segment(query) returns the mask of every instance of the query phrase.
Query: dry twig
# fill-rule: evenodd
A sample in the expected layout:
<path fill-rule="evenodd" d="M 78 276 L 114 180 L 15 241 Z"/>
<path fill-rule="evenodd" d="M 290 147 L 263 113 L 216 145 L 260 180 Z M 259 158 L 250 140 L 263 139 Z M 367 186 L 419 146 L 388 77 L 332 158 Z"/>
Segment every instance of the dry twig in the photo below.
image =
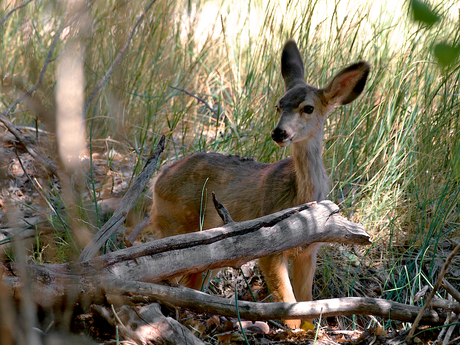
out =
<path fill-rule="evenodd" d="M 28 0 L 28 1 L 22 4 L 17 6 L 10 11 L 0 22 L 0 26 L 2 26 L 4 24 L 11 14 L 20 9 L 24 7 L 32 1 L 33 0 Z"/>
<path fill-rule="evenodd" d="M 220 203 L 217 199 L 214 190 L 212 193 L 212 197 L 215 208 L 221 218 L 224 223 L 224 225 L 234 223 L 234 222 L 229 212 L 225 207 L 225 206 Z"/>
<path fill-rule="evenodd" d="M 453 298 L 459 302 L 460 302 L 460 292 L 453 286 L 444 278 L 443 277 L 441 285 Z"/>
<path fill-rule="evenodd" d="M 126 240 L 127 243 L 126 244 L 127 246 L 131 246 L 135 243 L 134 242 L 139 235 L 149 222 L 150 218 L 150 214 L 147 214 L 141 222 L 137 224 L 130 234 Z"/>
<path fill-rule="evenodd" d="M 185 89 L 173 86 L 170 86 L 170 88 L 183 92 L 188 95 L 196 99 L 200 102 L 204 104 L 206 108 L 210 111 L 217 117 L 219 116 L 219 113 L 210 106 L 206 101 L 206 100 L 186 90 Z"/>

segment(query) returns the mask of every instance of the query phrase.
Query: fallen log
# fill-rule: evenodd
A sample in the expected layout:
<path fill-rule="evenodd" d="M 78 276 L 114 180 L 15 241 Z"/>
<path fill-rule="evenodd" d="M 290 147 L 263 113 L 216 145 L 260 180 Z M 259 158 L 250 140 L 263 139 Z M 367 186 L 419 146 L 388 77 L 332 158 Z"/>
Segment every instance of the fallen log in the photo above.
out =
<path fill-rule="evenodd" d="M 310 203 L 278 212 L 270 215 L 239 223 L 231 223 L 218 228 L 175 236 L 165 238 L 107 254 L 81 264 L 81 268 L 86 275 L 97 270 L 104 269 L 119 278 L 127 280 L 150 281 L 158 281 L 189 273 L 199 272 L 222 267 L 238 267 L 249 261 L 272 254 L 288 250 L 297 247 L 303 247 L 315 242 L 333 242 L 347 244 L 370 244 L 369 236 L 361 225 L 350 222 L 338 214 L 339 210 L 338 206 L 329 201 L 324 201 L 318 204 Z"/>
<path fill-rule="evenodd" d="M 311 203 L 292 208 L 256 219 L 238 223 L 231 223 L 221 227 L 204 231 L 170 237 L 113 252 L 82 263 L 69 263 L 58 265 L 27 265 L 26 268 L 35 302 L 42 306 L 60 305 L 67 293 L 74 293 L 89 300 L 101 298 L 98 281 L 102 279 L 117 278 L 128 281 L 159 281 L 188 273 L 229 266 L 238 267 L 247 262 L 268 255 L 307 245 L 316 242 L 335 242 L 347 244 L 370 244 L 369 236 L 360 224 L 350 222 L 338 214 L 339 207 L 328 200 L 317 203 Z M 19 299 L 21 294 L 21 280 L 18 273 L 20 268 L 17 263 L 11 263 L 7 266 L 3 266 L 2 276 L 5 283 Z"/>
<path fill-rule="evenodd" d="M 231 222 L 222 227 L 205 231 L 171 237 L 124 249 L 81 263 L 71 263 L 59 265 L 26 265 L 35 302 L 43 306 L 56 306 L 65 302 L 66 297 L 73 294 L 85 305 L 103 299 L 106 294 L 117 295 L 140 295 L 171 305 L 228 316 L 236 316 L 236 307 L 234 301 L 212 296 L 182 287 L 170 287 L 147 283 L 141 280 L 157 281 L 186 273 L 226 266 L 237 267 L 248 261 L 267 255 L 316 242 L 336 242 L 350 244 L 369 244 L 369 237 L 361 225 L 349 222 L 338 214 L 338 207 L 329 200 L 318 203 L 309 203 L 250 221 L 238 223 Z M 238 302 L 239 312 L 244 319 L 253 320 L 312 318 L 342 315 L 360 314 L 373 315 L 389 319 L 412 322 L 420 312 L 420 308 L 380 299 L 368 298 L 341 298 L 321 301 L 292 303 L 270 303 Z M 8 266 L 1 266 L 3 280 L 16 297 L 20 299 L 21 281 L 17 273 L 20 267 L 15 263 Z M 423 313 L 422 322 L 436 325 L 444 323 L 445 315 L 430 310 Z"/>

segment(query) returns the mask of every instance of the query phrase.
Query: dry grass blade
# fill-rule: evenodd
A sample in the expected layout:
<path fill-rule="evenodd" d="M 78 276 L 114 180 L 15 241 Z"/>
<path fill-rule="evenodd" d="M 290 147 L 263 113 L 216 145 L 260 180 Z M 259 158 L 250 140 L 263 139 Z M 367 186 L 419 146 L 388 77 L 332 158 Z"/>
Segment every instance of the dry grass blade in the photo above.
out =
<path fill-rule="evenodd" d="M 76 21 L 85 13 L 86 13 L 95 1 L 93 0 L 88 4 L 81 9 L 65 24 L 57 31 L 48 51 L 45 62 L 41 70 L 39 78 L 36 84 L 24 94 L 15 100 L 7 109 L 4 114 L 5 116 L 9 115 L 13 108 L 25 99 L 30 96 L 41 86 L 44 76 L 49 64 L 53 61 L 52 55 L 58 42 L 61 38 L 61 34 L 66 28 L 70 26 Z"/>
<path fill-rule="evenodd" d="M 150 1 L 150 3 L 139 16 L 125 44 L 116 57 L 109 68 L 106 72 L 102 79 L 88 97 L 83 107 L 83 116 L 85 116 L 90 103 L 94 98 L 97 94 L 103 87 L 109 79 L 115 67 L 121 60 L 124 55 L 126 50 L 131 42 L 135 32 L 137 28 L 144 18 L 146 14 L 156 1 L 157 0 Z"/>

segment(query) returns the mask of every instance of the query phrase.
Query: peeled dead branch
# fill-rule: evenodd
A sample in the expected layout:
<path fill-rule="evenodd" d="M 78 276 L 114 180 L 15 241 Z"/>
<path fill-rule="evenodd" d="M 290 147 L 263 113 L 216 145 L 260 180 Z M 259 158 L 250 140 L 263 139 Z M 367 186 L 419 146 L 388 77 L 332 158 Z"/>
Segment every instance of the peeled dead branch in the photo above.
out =
<path fill-rule="evenodd" d="M 409 322 L 413 322 L 422 308 L 382 299 L 359 297 L 342 298 L 292 303 L 262 303 L 238 301 L 238 308 L 241 318 L 249 320 L 290 319 L 307 318 L 313 318 L 347 315 L 373 315 L 388 319 Z M 103 282 L 104 288 L 108 293 L 120 295 L 125 294 L 134 294 L 175 306 L 179 306 L 199 312 L 204 312 L 233 317 L 237 316 L 235 301 L 228 299 L 209 295 L 195 290 L 180 286 L 172 287 L 140 282 L 129 282 L 116 279 Z M 438 313 L 432 310 L 426 310 L 420 321 L 425 324 L 442 325 L 447 315 Z"/>

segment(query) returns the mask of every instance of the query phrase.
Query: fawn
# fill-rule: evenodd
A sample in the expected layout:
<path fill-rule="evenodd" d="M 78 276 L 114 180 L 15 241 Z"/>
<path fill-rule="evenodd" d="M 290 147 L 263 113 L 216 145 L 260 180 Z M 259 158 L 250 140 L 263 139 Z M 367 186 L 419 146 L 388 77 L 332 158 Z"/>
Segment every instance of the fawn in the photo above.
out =
<path fill-rule="evenodd" d="M 203 187 L 210 191 L 214 191 L 218 199 L 228 210 L 235 221 L 249 220 L 312 201 L 323 201 L 329 193 L 329 179 L 326 173 L 321 156 L 323 123 L 326 116 L 337 106 L 349 103 L 356 99 L 363 90 L 371 67 L 365 62 L 358 62 L 340 71 L 325 88 L 319 89 L 306 84 L 304 80 L 304 65 L 296 43 L 290 39 L 282 49 L 281 68 L 286 90 L 285 95 L 278 101 L 276 106 L 280 119 L 271 136 L 280 147 L 291 145 L 292 157 L 270 164 L 214 153 L 197 153 L 175 162 L 162 170 L 153 187 L 153 201 L 150 226 L 158 238 L 162 238 L 199 230 L 201 208 L 206 205 L 203 230 L 221 226 L 222 221 L 214 209 L 209 192 L 206 201 L 202 200 Z M 276 299 L 281 302 L 312 301 L 312 287 L 316 264 L 316 255 L 320 244 L 316 243 L 309 246 L 258 259 L 268 286 Z M 195 273 L 182 277 L 180 284 L 200 290 L 203 279 L 203 273 Z M 284 320 L 285 324 L 292 328 L 299 328 L 301 320 Z M 289 260 L 291 264 L 292 287 L 289 278 Z"/>

